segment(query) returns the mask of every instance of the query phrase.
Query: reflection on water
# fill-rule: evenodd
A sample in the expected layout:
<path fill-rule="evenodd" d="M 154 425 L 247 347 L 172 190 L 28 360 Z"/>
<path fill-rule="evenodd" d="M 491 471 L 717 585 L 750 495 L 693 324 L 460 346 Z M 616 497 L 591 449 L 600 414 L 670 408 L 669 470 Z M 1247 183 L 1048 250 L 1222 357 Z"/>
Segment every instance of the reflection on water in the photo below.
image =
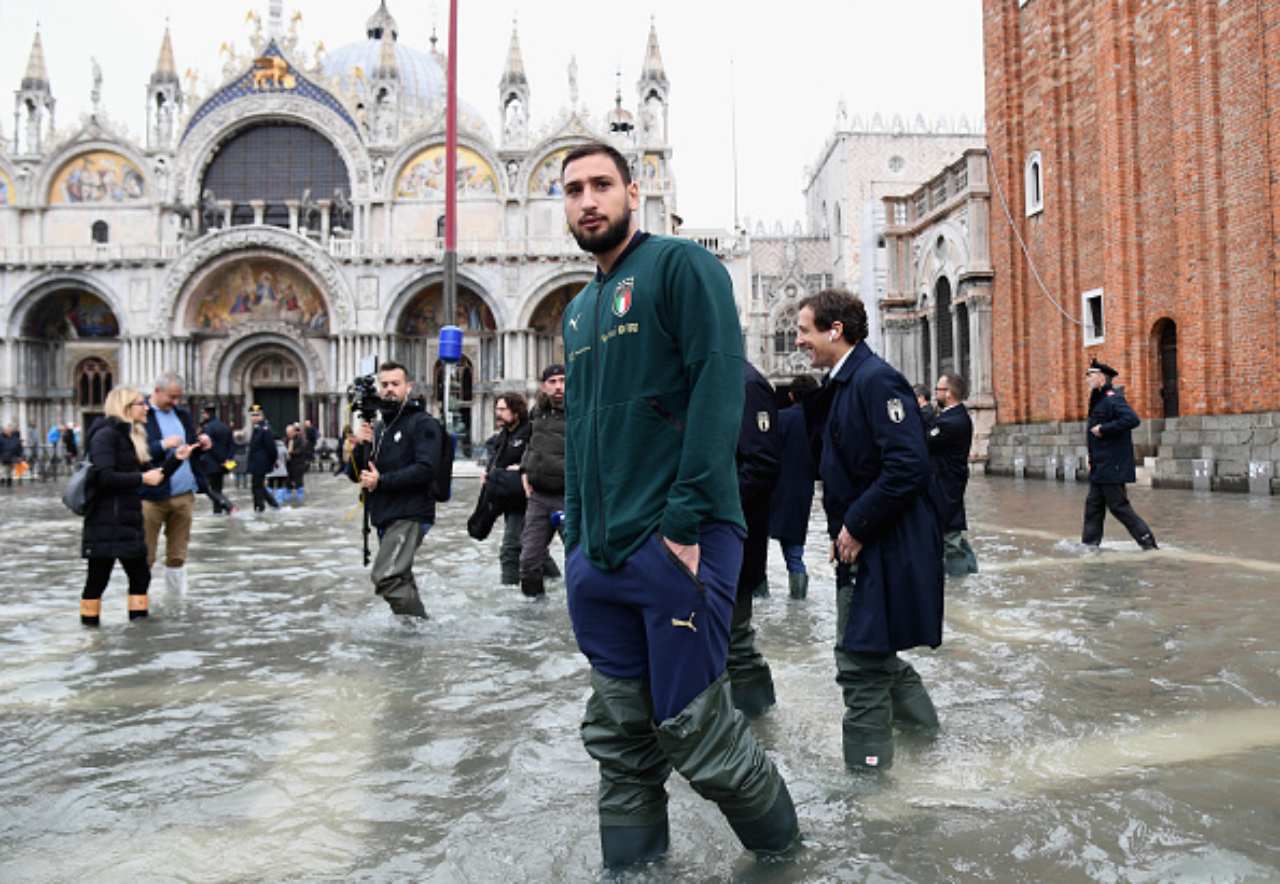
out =
<path fill-rule="evenodd" d="M 601 878 L 594 808 L 596 774 L 577 737 L 588 672 L 573 642 L 559 584 L 543 604 L 497 585 L 496 547 L 470 542 L 463 527 L 476 487 L 464 485 L 418 557 L 430 622 L 396 621 L 367 588 L 348 483 L 315 476 L 307 506 L 259 517 L 198 518 L 188 594 L 174 597 L 156 579 L 151 622 L 128 624 L 122 573 L 107 592 L 101 630 L 80 629 L 76 601 L 83 578 L 77 527 L 50 491 L 20 491 L 4 498 L 0 548 L 7 577 L 0 617 L 0 880 L 231 880 L 344 878 L 442 881 L 589 881 Z M 1280 719 L 1277 507 L 1271 500 L 1134 489 L 1131 496 L 1166 548 L 1140 553 L 1113 522 L 1101 553 L 1078 547 L 1084 488 L 981 478 L 971 485 L 970 512 L 983 573 L 949 584 L 946 642 L 940 650 L 911 655 L 933 692 L 946 732 L 933 744 L 902 741 L 894 769 L 881 779 L 856 779 L 841 769 L 839 692 L 833 680 L 834 595 L 820 534 L 811 535 L 809 560 L 815 575 L 808 602 L 789 602 L 781 558 L 771 555 L 771 582 L 783 592 L 756 604 L 762 645 L 773 666 L 781 706 L 754 725 L 787 776 L 806 832 L 806 849 L 794 862 L 761 866 L 743 854 L 717 810 L 672 778 L 672 858 L 627 880 L 861 881 L 1016 880 L 1272 880 L 1280 878 L 1276 793 L 1280 786 Z"/>

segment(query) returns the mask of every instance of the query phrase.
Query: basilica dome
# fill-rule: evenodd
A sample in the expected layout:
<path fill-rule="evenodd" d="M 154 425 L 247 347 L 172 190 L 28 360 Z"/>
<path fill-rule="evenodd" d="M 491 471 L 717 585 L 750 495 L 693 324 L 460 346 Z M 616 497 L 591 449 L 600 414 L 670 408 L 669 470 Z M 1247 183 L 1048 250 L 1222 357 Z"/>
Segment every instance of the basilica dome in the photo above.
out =
<path fill-rule="evenodd" d="M 390 32 L 402 98 L 407 109 L 426 117 L 442 113 L 445 105 L 447 86 L 444 56 L 434 49 L 435 37 L 432 37 L 433 48 L 428 52 L 400 44 L 397 24 L 383 1 L 366 23 L 366 39 L 340 47 L 326 54 L 322 62 L 325 77 L 341 82 L 363 98 L 370 93 L 370 80 L 381 67 L 383 32 Z M 461 102 L 459 109 L 459 123 L 461 128 L 488 139 L 490 134 L 486 123 L 473 107 Z"/>

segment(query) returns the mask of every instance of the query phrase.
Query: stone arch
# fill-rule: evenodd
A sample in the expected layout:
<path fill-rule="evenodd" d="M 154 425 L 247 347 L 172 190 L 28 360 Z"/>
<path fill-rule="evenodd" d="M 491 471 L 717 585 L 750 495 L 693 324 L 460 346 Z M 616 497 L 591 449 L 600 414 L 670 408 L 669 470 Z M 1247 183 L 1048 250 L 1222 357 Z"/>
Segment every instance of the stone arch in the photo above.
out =
<path fill-rule="evenodd" d="M 522 201 L 534 196 L 530 190 L 536 177 L 545 163 L 560 154 L 590 141 L 590 135 L 578 135 L 557 136 L 538 145 L 528 154 L 536 159 L 526 163 L 521 170 L 515 194 Z M 556 196 L 556 194 L 539 194 L 543 196 Z"/>
<path fill-rule="evenodd" d="M 22 180 L 17 171 L 4 155 L 0 155 L 0 209 L 17 205 L 22 201 L 18 183 Z"/>
<path fill-rule="evenodd" d="M 337 112 L 311 99 L 292 94 L 265 93 L 258 95 L 250 95 L 231 101 L 200 119 L 184 136 L 174 164 L 175 200 L 193 204 L 198 198 L 205 171 L 222 144 L 247 129 L 265 123 L 291 122 L 311 128 L 330 141 L 346 163 L 353 202 L 367 202 L 371 195 L 371 161 L 360 137 Z"/>
<path fill-rule="evenodd" d="M 401 176 L 418 156 L 434 147 L 444 147 L 444 131 L 433 131 L 414 138 L 398 151 L 387 165 L 386 172 L 381 183 L 380 196 L 387 200 L 396 200 L 397 185 Z M 458 146 L 472 151 L 488 165 L 493 175 L 495 186 L 494 199 L 506 199 L 512 197 L 502 162 L 488 145 L 477 139 L 459 134 Z"/>
<path fill-rule="evenodd" d="M 424 289 L 438 283 L 443 283 L 444 275 L 440 268 L 431 268 L 416 272 L 401 282 L 393 291 L 389 300 L 389 305 L 383 321 L 383 329 L 386 333 L 397 334 L 403 312 L 416 296 Z M 507 328 L 508 318 L 502 308 L 502 304 L 492 295 L 487 286 L 474 277 L 459 270 L 457 277 L 459 287 L 465 287 L 477 295 L 493 315 L 497 331 Z"/>
<path fill-rule="evenodd" d="M 244 391 L 235 391 L 233 382 L 236 370 L 245 370 L 262 356 L 273 351 L 285 353 L 303 367 L 304 373 L 300 385 L 303 394 L 317 394 L 327 390 L 323 361 L 313 349 L 297 339 L 295 329 L 281 323 L 263 323 L 244 327 L 231 338 L 220 343 L 210 356 L 209 363 L 210 374 L 214 379 L 214 395 L 225 396 Z"/>
<path fill-rule="evenodd" d="M 916 257 L 915 276 L 916 280 L 929 280 L 929 291 L 933 292 L 939 276 L 946 275 L 954 293 L 959 291 L 959 276 L 968 268 L 969 252 L 964 234 L 955 224 L 948 221 L 933 226 L 918 240 L 919 246 Z M 943 244 L 943 249 L 938 248 L 939 239 Z"/>
<path fill-rule="evenodd" d="M 136 205 L 154 201 L 154 189 L 146 159 L 129 145 L 108 139 L 89 139 L 71 143 L 64 147 L 42 164 L 42 169 L 35 181 L 34 190 L 27 193 L 31 202 L 44 206 L 51 205 L 51 190 L 56 180 L 67 166 L 77 158 L 93 154 L 115 154 L 126 160 L 136 168 L 142 179 L 142 193 L 132 203 Z M 74 202 L 59 205 L 76 205 Z"/>
<path fill-rule="evenodd" d="M 328 303 L 331 327 L 351 328 L 354 323 L 355 298 L 345 278 L 329 255 L 311 240 L 286 230 L 266 227 L 240 227 L 220 230 L 206 235 L 169 267 L 161 295 L 152 313 L 152 328 L 165 334 L 186 335 L 177 325 L 200 281 L 210 269 L 225 262 L 217 260 L 228 254 L 246 255 L 255 252 L 282 260 L 300 269 L 312 279 Z"/>
<path fill-rule="evenodd" d="M 536 313 L 547 297 L 565 286 L 580 283 L 580 288 L 591 281 L 595 272 L 585 268 L 578 269 L 555 269 L 535 284 L 531 294 L 525 298 L 519 311 L 516 327 L 523 329 L 530 327 Z"/>
<path fill-rule="evenodd" d="M 1151 389 L 1151 413 L 1164 418 L 1180 417 L 1179 347 L 1177 322 L 1171 317 L 1166 316 L 1159 319 L 1152 325 L 1149 344 Z"/>
<path fill-rule="evenodd" d="M 47 273 L 31 281 L 21 288 L 13 299 L 2 326 L 9 337 L 18 337 L 31 309 L 47 297 L 68 288 L 76 288 L 89 292 L 104 301 L 113 313 L 120 330 L 121 339 L 127 335 L 127 314 L 122 300 L 96 276 L 78 271 L 59 271 Z"/>

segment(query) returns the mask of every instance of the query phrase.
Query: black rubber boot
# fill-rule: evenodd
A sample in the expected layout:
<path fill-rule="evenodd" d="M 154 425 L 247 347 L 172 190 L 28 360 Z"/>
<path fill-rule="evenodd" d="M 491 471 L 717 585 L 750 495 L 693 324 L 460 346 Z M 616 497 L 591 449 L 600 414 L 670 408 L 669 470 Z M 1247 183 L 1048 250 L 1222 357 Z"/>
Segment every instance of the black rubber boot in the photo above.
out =
<path fill-rule="evenodd" d="M 810 576 L 806 573 L 788 573 L 790 598 L 797 600 L 802 600 L 807 598 L 807 590 Z"/>
<path fill-rule="evenodd" d="M 563 578 L 559 567 L 552 556 L 548 553 L 543 563 L 542 570 L 542 576 L 544 580 L 555 580 Z"/>
<path fill-rule="evenodd" d="M 752 591 L 753 596 L 757 598 L 765 598 L 769 596 L 769 588 L 767 579 L 760 582 Z"/>
<path fill-rule="evenodd" d="M 798 820 L 792 799 L 785 782 L 780 781 L 777 797 L 765 815 L 755 820 L 745 821 L 729 819 L 730 825 L 744 846 L 751 850 L 759 857 L 781 856 L 790 852 L 799 845 L 800 837 Z"/>
<path fill-rule="evenodd" d="M 669 828 L 667 820 L 663 819 L 660 823 L 644 826 L 600 826 L 601 849 L 604 866 L 609 869 L 618 869 L 639 864 L 657 861 L 665 857 L 669 847 Z"/>
<path fill-rule="evenodd" d="M 414 617 L 422 619 L 429 619 L 415 586 L 403 584 L 387 592 L 382 595 L 394 614 Z"/>
<path fill-rule="evenodd" d="M 749 619 L 731 625 L 727 669 L 730 681 L 733 705 L 749 718 L 757 717 L 776 704 L 776 696 L 770 668 L 764 658 L 754 646 L 755 632 Z"/>
<path fill-rule="evenodd" d="M 893 722 L 897 727 L 928 737 L 936 736 L 940 729 L 939 719 L 930 697 L 919 675 L 910 664 L 900 660 L 901 668 L 896 672 L 891 692 Z"/>
<path fill-rule="evenodd" d="M 779 802 L 786 789 L 781 776 L 752 733 L 744 717 L 732 706 L 727 674 L 721 676 L 677 715 L 661 723 L 657 731 L 658 741 L 664 753 L 700 796 L 716 803 L 746 848 L 762 853 L 772 853 L 791 845 L 799 836 L 798 824 L 788 796 Z"/>
<path fill-rule="evenodd" d="M 535 578 L 522 578 L 520 582 L 521 593 L 525 596 L 531 598 L 538 598 L 545 597 L 546 594 L 544 580 L 540 577 Z"/>
<path fill-rule="evenodd" d="M 1159 548 L 1153 533 L 1148 533 L 1139 538 L 1138 543 L 1143 550 L 1155 550 Z"/>

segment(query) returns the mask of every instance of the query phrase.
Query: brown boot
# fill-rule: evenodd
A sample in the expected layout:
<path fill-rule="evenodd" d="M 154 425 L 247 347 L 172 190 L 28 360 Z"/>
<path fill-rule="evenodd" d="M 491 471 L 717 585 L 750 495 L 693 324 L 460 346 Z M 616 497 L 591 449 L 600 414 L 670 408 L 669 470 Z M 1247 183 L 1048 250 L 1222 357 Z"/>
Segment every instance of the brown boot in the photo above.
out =
<path fill-rule="evenodd" d="M 98 626 L 100 623 L 101 599 L 81 599 L 80 604 L 80 620 L 83 626 Z"/>
<path fill-rule="evenodd" d="M 127 595 L 128 601 L 129 620 L 133 620 L 149 617 L 149 598 L 147 594 L 131 594 Z"/>

